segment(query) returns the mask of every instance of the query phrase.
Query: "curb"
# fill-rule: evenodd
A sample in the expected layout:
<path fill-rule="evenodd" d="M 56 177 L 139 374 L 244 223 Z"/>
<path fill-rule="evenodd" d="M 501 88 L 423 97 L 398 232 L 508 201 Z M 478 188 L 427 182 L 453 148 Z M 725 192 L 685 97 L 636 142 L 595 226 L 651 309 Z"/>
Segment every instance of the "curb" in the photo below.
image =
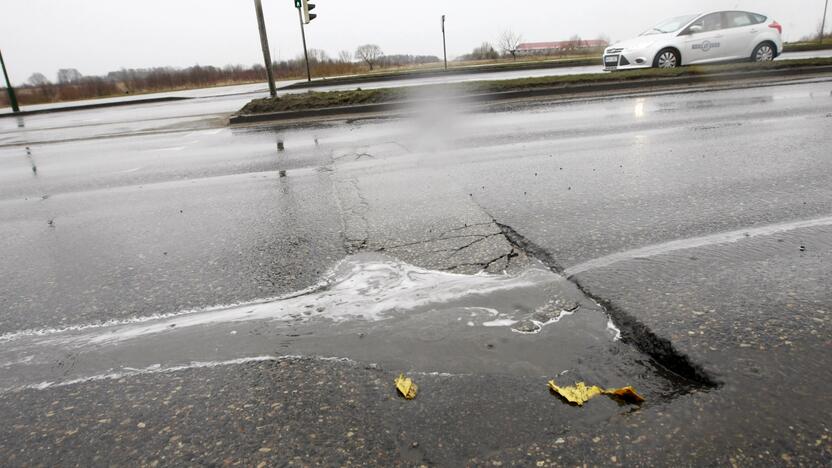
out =
<path fill-rule="evenodd" d="M 101 103 L 67 106 L 52 108 L 23 111 L 16 113 L 0 113 L 0 118 L 7 117 L 20 117 L 32 115 L 61 112 L 65 112 L 103 108 L 112 107 L 118 107 L 139 104 L 159 103 L 186 100 L 193 99 L 188 97 L 175 97 L 167 97 L 140 99 L 121 101 Z"/>
<path fill-rule="evenodd" d="M 586 59 L 567 62 L 551 62 L 529 63 L 524 65 L 495 67 L 491 66 L 476 67 L 444 70 L 433 70 L 421 72 L 409 72 L 398 74 L 380 75 L 376 76 L 368 75 L 328 79 L 318 79 L 310 83 L 304 81 L 295 83 L 279 88 L 279 90 L 289 90 L 314 88 L 331 86 L 381 82 L 425 78 L 454 75 L 486 74 L 490 73 L 544 69 L 578 67 L 597 65 L 601 68 L 600 59 Z"/>
<path fill-rule="evenodd" d="M 625 91 L 658 87 L 681 86 L 695 84 L 717 83 L 742 79 L 777 77 L 832 73 L 832 64 L 823 66 L 790 68 L 755 71 L 733 72 L 676 77 L 640 79 L 636 80 L 605 82 L 586 84 L 571 84 L 545 88 L 475 94 L 455 99 L 457 103 L 495 102 L 518 99 L 592 93 L 610 91 Z M 233 125 L 259 122 L 289 120 L 304 118 L 357 114 L 364 114 L 394 111 L 419 101 L 397 101 L 381 103 L 299 110 L 257 114 L 233 115 L 228 122 Z"/>

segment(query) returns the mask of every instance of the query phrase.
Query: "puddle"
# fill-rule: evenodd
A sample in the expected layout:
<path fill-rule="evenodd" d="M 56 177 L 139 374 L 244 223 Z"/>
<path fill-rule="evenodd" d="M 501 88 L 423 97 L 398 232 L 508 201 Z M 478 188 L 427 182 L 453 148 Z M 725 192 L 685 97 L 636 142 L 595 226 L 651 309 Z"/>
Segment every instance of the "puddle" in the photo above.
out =
<path fill-rule="evenodd" d="M 604 309 L 582 294 L 575 285 L 536 262 L 514 275 L 463 275 L 422 269 L 379 254 L 360 254 L 344 259 L 326 275 L 319 285 L 291 295 L 251 303 L 177 312 L 110 323 L 81 325 L 61 329 L 31 330 L 0 336 L 0 390 L 5 391 L 26 388 L 42 388 L 161 369 L 186 369 L 196 364 L 234 362 L 257 356 L 332 356 L 409 371 L 460 374 L 508 374 L 546 377 L 566 372 L 602 385 L 637 384 L 661 394 L 673 392 L 673 386 L 635 349 L 619 340 L 620 333 Z"/>

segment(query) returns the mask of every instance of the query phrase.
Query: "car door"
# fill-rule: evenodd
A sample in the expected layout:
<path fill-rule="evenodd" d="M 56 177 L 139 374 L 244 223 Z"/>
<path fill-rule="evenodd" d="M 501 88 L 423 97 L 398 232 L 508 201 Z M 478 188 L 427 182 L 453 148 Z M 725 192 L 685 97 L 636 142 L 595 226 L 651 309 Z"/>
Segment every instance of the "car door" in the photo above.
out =
<path fill-rule="evenodd" d="M 688 64 L 705 63 L 723 60 L 725 56 L 723 45 L 723 35 L 724 31 L 722 21 L 724 15 L 720 12 L 706 15 L 693 23 L 684 30 L 681 35 L 684 39 L 684 49 L 682 52 L 682 59 L 684 64 Z"/>
<path fill-rule="evenodd" d="M 759 32 L 759 25 L 755 25 L 753 20 L 748 13 L 739 11 L 729 11 L 724 13 L 723 20 L 723 29 L 721 47 L 724 51 L 723 55 L 725 59 L 744 59 L 749 57 L 755 44 L 752 44 Z"/>

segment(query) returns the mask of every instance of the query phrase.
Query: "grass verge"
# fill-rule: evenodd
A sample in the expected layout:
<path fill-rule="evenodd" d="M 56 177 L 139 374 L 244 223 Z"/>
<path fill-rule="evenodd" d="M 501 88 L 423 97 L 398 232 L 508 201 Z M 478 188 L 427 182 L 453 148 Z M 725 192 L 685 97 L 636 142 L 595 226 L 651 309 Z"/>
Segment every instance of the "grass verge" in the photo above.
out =
<path fill-rule="evenodd" d="M 816 41 L 806 42 L 788 43 L 784 44 L 783 52 L 799 52 L 810 51 L 827 50 L 832 49 L 832 39 L 826 39 L 822 45 Z"/>
<path fill-rule="evenodd" d="M 419 86 L 419 95 L 431 95 L 431 89 L 455 95 L 500 93 L 501 92 L 533 90 L 547 88 L 567 88 L 572 86 L 602 83 L 649 81 L 663 78 L 682 77 L 704 77 L 726 73 L 767 70 L 776 70 L 807 67 L 832 66 L 832 58 L 815 58 L 764 63 L 741 63 L 718 65 L 684 67 L 673 69 L 646 69 L 616 72 L 515 79 L 494 81 L 481 81 L 442 85 Z M 301 110 L 323 109 L 335 107 L 397 102 L 405 100 L 414 95 L 414 87 L 400 87 L 365 90 L 359 89 L 347 91 L 311 92 L 295 94 L 288 94 L 274 98 L 255 99 L 241 109 L 239 115 L 248 115 Z"/>

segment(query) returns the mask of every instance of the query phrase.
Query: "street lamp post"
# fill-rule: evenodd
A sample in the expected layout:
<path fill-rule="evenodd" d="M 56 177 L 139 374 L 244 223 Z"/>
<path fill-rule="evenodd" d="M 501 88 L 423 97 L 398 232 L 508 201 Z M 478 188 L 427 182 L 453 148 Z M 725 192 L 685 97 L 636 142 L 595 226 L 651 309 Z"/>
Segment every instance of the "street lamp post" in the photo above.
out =
<path fill-rule="evenodd" d="M 444 65 L 444 69 L 447 71 L 448 68 L 447 61 L 446 39 L 445 28 L 446 15 L 442 15 L 441 20 L 442 31 L 443 39 L 443 45 Z"/>
<path fill-rule="evenodd" d="M 261 0 L 254 0 L 262 50 L 269 83 L 269 88 L 271 97 L 276 97 L 276 88 L 274 78 L 273 67 L 266 30 Z"/>
<path fill-rule="evenodd" d="M 825 5 L 824 12 L 822 20 L 822 23 L 819 40 L 821 45 L 823 45 L 825 27 L 825 23 L 827 15 L 828 7 L 829 0 L 826 0 Z"/>
<path fill-rule="evenodd" d="M 13 112 L 16 113 L 20 112 L 15 92 L 9 79 L 4 60 L 3 59 L 2 53 L 0 50 L 0 65 L 2 68 L 6 84 L 9 101 Z"/>

